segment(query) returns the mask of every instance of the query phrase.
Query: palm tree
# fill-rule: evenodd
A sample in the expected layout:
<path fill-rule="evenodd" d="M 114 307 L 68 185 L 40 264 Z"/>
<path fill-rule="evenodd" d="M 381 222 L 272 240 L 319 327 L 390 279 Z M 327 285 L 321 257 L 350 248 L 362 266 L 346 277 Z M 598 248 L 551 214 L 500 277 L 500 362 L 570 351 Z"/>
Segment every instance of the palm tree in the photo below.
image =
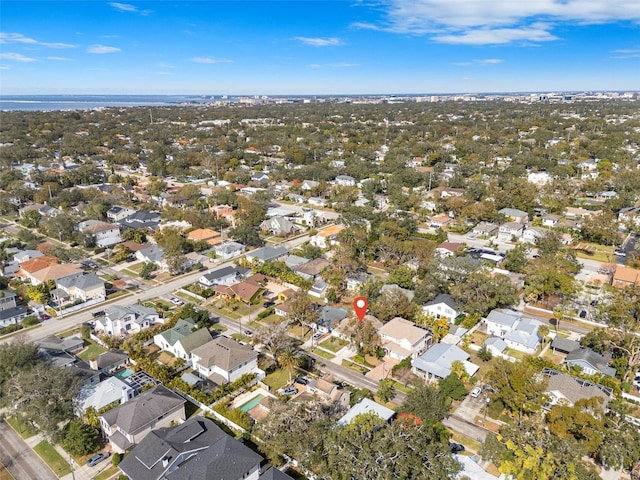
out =
<path fill-rule="evenodd" d="M 296 350 L 291 347 L 286 347 L 280 354 L 278 358 L 278 362 L 282 368 L 288 371 L 289 375 L 289 383 L 291 383 L 292 377 L 292 373 L 299 367 L 301 363 L 301 359 Z"/>

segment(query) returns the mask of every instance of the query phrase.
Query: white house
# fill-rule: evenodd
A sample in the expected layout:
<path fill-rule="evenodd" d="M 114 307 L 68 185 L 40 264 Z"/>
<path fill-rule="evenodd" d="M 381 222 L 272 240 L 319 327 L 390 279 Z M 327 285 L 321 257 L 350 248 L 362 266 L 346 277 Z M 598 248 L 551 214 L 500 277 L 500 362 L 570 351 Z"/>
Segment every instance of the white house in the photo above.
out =
<path fill-rule="evenodd" d="M 75 399 L 78 414 L 84 413 L 88 408 L 93 407 L 96 412 L 107 406 L 116 402 L 122 404 L 133 398 L 136 394 L 135 390 L 117 377 L 109 377 L 99 383 L 91 385 L 87 385 L 82 388 Z"/>
<path fill-rule="evenodd" d="M 551 214 L 547 214 L 542 217 L 542 225 L 546 227 L 556 227 L 562 218 L 562 216 L 560 215 Z"/>
<path fill-rule="evenodd" d="M 135 258 L 142 262 L 155 264 L 161 271 L 165 272 L 169 270 L 169 266 L 164 259 L 164 253 L 161 247 L 157 245 L 152 245 L 148 247 L 135 252 Z"/>
<path fill-rule="evenodd" d="M 423 305 L 422 310 L 425 315 L 429 315 L 437 319 L 444 317 L 448 319 L 450 323 L 454 323 L 455 319 L 460 313 L 455 301 L 449 294 L 439 294 L 435 299 Z"/>
<path fill-rule="evenodd" d="M 202 376 L 211 380 L 217 384 L 221 385 L 235 381 L 243 375 L 249 373 L 261 373 L 257 365 L 258 353 L 249 346 L 241 344 L 232 339 L 222 336 L 220 336 L 191 351 L 193 368 Z"/>
<path fill-rule="evenodd" d="M 525 229 L 521 239 L 522 242 L 531 243 L 536 243 L 537 239 L 545 237 L 548 234 L 549 230 L 542 227 L 530 226 Z"/>
<path fill-rule="evenodd" d="M 86 302 L 92 300 L 104 300 L 106 296 L 105 284 L 103 280 L 93 273 L 82 272 L 60 278 L 55 281 L 56 285 L 56 289 L 51 291 L 51 296 L 60 304 L 72 303 L 77 301 Z"/>
<path fill-rule="evenodd" d="M 107 218 L 113 223 L 118 222 L 129 216 L 135 214 L 136 210 L 132 208 L 123 206 L 112 206 L 106 213 Z"/>
<path fill-rule="evenodd" d="M 389 357 L 401 360 L 409 356 L 414 358 L 423 353 L 430 347 L 433 341 L 433 334 L 427 329 L 416 325 L 410 321 L 400 317 L 395 317 L 378 329 L 378 333 L 381 339 L 382 345 Z"/>
<path fill-rule="evenodd" d="M 245 246 L 237 242 L 229 241 L 214 247 L 214 250 L 217 256 L 223 260 L 227 260 L 238 256 L 242 254 L 245 250 Z"/>
<path fill-rule="evenodd" d="M 432 382 L 447 377 L 451 372 L 451 366 L 454 361 L 461 361 L 465 369 L 469 376 L 473 376 L 479 370 L 478 366 L 468 361 L 470 355 L 459 347 L 451 344 L 437 343 L 423 354 L 413 359 L 412 364 L 412 369 L 413 373 L 423 378 L 428 382 Z"/>
<path fill-rule="evenodd" d="M 356 182 L 357 183 L 355 178 L 347 175 L 338 175 L 335 179 L 335 183 L 336 185 L 345 186 L 350 186 L 348 187 L 356 186 Z"/>
<path fill-rule="evenodd" d="M 194 321 L 190 319 L 179 319 L 175 326 L 154 336 L 154 344 L 178 358 L 181 358 L 188 361 L 191 360 L 191 354 L 193 350 L 209 342 L 212 338 L 207 328 L 203 328 L 197 329 Z"/>
<path fill-rule="evenodd" d="M 517 239 L 521 238 L 523 234 L 525 229 L 525 225 L 521 223 L 515 222 L 508 222 L 503 224 L 499 228 L 498 239 L 501 241 L 511 241 L 514 237 Z"/>
<path fill-rule="evenodd" d="M 161 323 L 158 311 L 141 305 L 134 304 L 129 306 L 110 305 L 105 310 L 105 315 L 95 319 L 95 330 L 104 332 L 109 335 L 123 335 L 136 333 L 151 326 L 156 323 Z"/>
<path fill-rule="evenodd" d="M 78 230 L 92 239 L 96 246 L 101 247 L 107 247 L 116 244 L 121 243 L 122 239 L 120 235 L 120 225 L 94 220 L 89 220 L 78 223 Z"/>
<path fill-rule="evenodd" d="M 339 243 L 337 239 L 338 234 L 346 228 L 340 225 L 335 225 L 326 228 L 320 231 L 309 240 L 311 244 L 320 248 L 327 248 L 331 246 L 336 245 Z"/>
<path fill-rule="evenodd" d="M 516 350 L 531 354 L 535 353 L 540 343 L 540 338 L 538 334 L 538 329 L 542 324 L 540 321 L 522 316 L 521 312 L 510 310 L 493 309 L 486 318 L 485 322 L 487 333 L 503 339 L 507 346 Z"/>
<path fill-rule="evenodd" d="M 207 273 L 199 278 L 199 283 L 207 287 L 211 287 L 217 285 L 221 285 L 230 286 L 243 280 L 246 275 L 250 270 L 242 267 L 226 266 Z"/>

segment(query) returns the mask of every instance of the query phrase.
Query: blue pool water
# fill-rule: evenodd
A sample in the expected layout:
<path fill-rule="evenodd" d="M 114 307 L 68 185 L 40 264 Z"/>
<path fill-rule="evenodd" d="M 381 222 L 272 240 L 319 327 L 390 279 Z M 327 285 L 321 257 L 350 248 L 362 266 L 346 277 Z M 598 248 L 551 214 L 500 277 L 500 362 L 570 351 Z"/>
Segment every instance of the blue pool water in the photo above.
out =
<path fill-rule="evenodd" d="M 126 379 L 127 378 L 133 374 L 134 372 L 131 368 L 127 368 L 127 369 L 122 370 L 114 374 L 114 376 L 122 380 Z"/>
<path fill-rule="evenodd" d="M 239 407 L 242 411 L 246 413 L 247 412 L 253 408 L 264 398 L 265 398 L 264 395 L 260 394 L 254 397 L 250 400 Z"/>

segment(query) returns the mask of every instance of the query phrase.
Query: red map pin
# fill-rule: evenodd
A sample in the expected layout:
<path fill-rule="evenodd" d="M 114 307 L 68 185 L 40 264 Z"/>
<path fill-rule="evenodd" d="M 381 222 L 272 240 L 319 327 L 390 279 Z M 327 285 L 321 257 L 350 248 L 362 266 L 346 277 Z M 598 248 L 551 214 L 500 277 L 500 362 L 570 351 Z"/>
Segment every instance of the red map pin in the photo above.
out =
<path fill-rule="evenodd" d="M 368 300 L 364 297 L 357 297 L 354 301 L 354 310 L 360 322 L 362 322 L 365 315 L 366 315 L 368 307 Z"/>

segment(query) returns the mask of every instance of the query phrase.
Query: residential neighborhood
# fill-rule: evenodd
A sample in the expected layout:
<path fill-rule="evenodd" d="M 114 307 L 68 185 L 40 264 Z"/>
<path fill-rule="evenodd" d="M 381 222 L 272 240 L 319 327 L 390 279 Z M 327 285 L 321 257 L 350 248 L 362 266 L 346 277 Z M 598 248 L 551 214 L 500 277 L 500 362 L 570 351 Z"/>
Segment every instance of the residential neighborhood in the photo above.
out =
<path fill-rule="evenodd" d="M 369 478 L 351 469 L 380 458 L 402 458 L 408 473 L 399 473 L 397 462 L 380 463 L 381 478 L 464 478 L 507 478 L 640 479 L 640 221 L 640 119 L 636 96 L 609 99 L 585 97 L 556 101 L 516 95 L 489 99 L 330 101 L 159 107 L 150 112 L 124 108 L 74 112 L 5 112 L 0 135 L 0 406 L 11 432 L 59 478 L 201 479 Z M 545 477 L 522 460 L 535 450 L 552 476 Z M 367 302 L 360 315 L 353 302 L 362 296 Z M 483 471 L 472 477 L 467 460 Z M 365 436 L 370 451 L 353 441 Z"/>

